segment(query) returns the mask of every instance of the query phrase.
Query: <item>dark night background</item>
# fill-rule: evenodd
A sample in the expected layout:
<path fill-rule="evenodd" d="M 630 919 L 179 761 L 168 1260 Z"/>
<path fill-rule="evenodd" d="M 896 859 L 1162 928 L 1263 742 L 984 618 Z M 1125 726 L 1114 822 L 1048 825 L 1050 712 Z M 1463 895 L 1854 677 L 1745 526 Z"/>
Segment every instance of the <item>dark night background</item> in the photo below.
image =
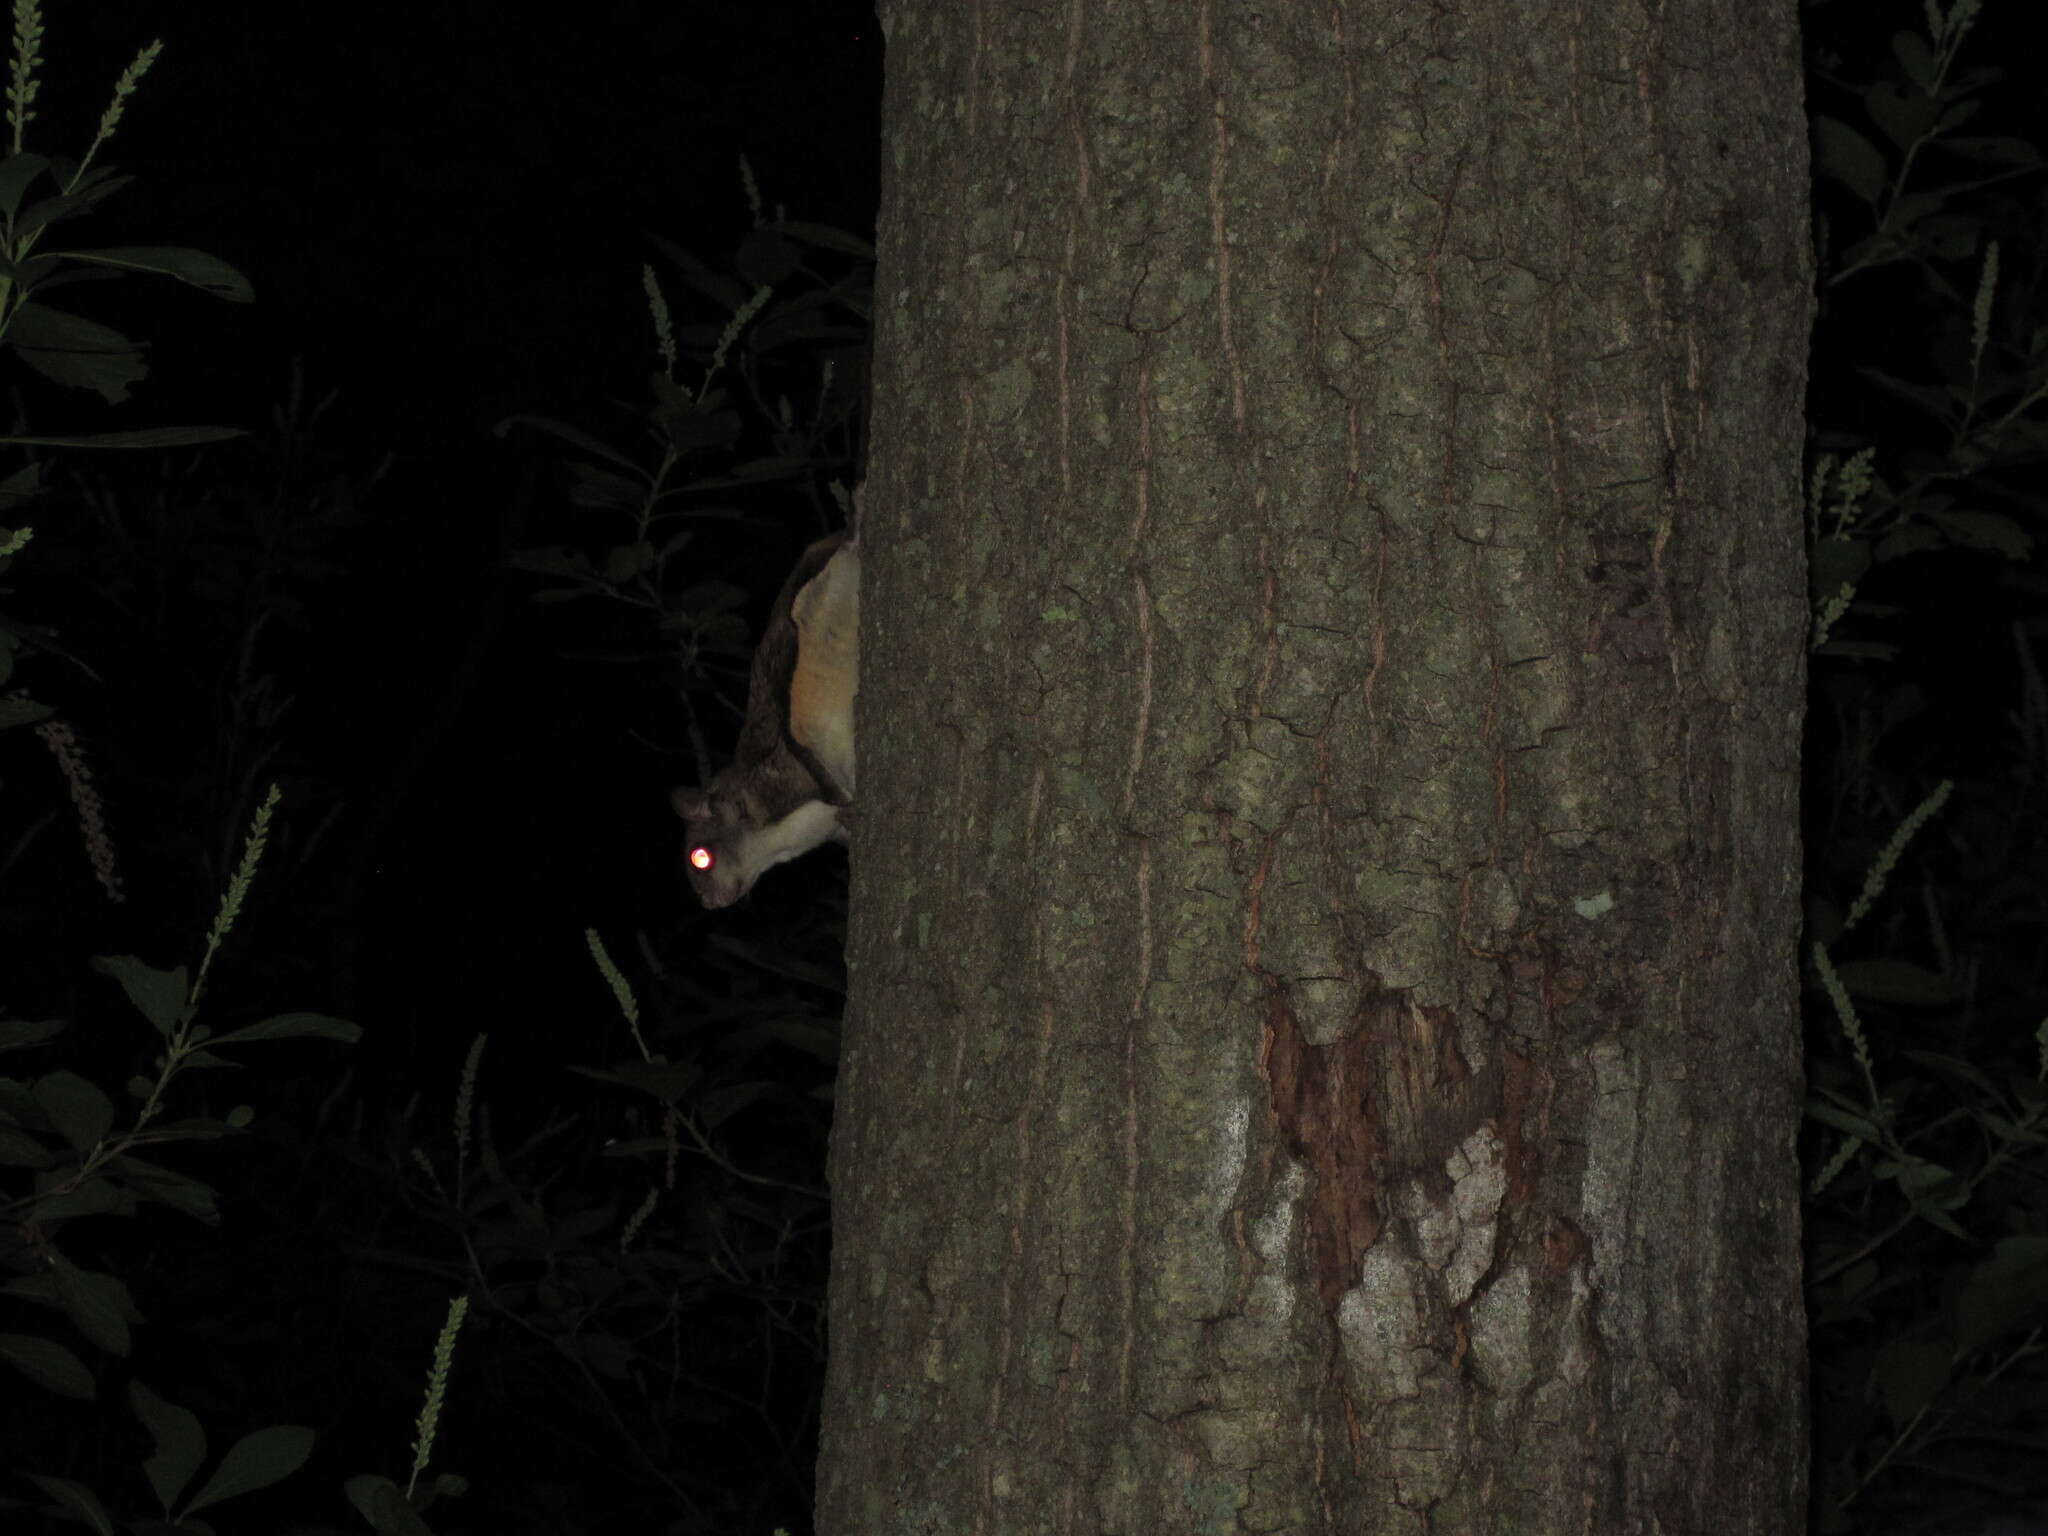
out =
<path fill-rule="evenodd" d="M 574 447 L 512 418 L 552 417 L 646 463 L 654 344 L 639 269 L 654 267 L 696 368 L 725 317 L 678 269 L 677 249 L 740 286 L 765 262 L 738 168 L 745 154 L 769 213 L 873 239 L 882 37 L 864 3 L 596 4 L 538 19 L 480 0 L 399 9 L 76 1 L 49 6 L 31 148 L 76 154 L 138 49 L 165 40 L 104 156 L 138 180 L 56 243 L 191 245 L 228 261 L 255 285 L 251 306 L 152 279 L 105 285 L 77 307 L 150 343 L 150 378 L 121 406 L 55 388 L 5 357 L 17 435 L 209 422 L 250 429 L 242 442 L 160 455 L 47 452 L 49 495 L 18 516 L 38 537 L 0 581 L 0 615 L 30 641 L 10 684 L 59 709 L 89 754 L 121 854 L 126 901 L 103 899 L 47 753 L 27 730 L 0 731 L 0 1016 L 72 1021 L 62 1038 L 0 1063 L 14 1077 L 68 1068 L 108 1089 L 151 1068 L 157 1043 L 87 956 L 191 965 L 265 784 L 286 792 L 258 886 L 210 981 L 204 1015 L 220 1030 L 293 1008 L 355 1019 L 361 1043 L 286 1042 L 181 1080 L 181 1116 L 256 1109 L 245 1135 L 167 1148 L 160 1159 L 222 1190 L 220 1229 L 156 1207 L 51 1231 L 73 1264 L 120 1276 L 148 1316 L 126 1356 L 82 1343 L 47 1311 L 0 1299 L 0 1333 L 29 1319 L 94 1365 L 96 1400 L 64 1401 L 0 1372 L 0 1466 L 89 1484 L 131 1520 L 151 1513 L 130 1378 L 200 1413 L 213 1452 L 270 1423 L 310 1424 L 321 1438 L 305 1473 L 208 1515 L 223 1529 L 357 1530 L 339 1483 L 369 1470 L 404 1479 L 412 1421 L 447 1297 L 473 1295 L 433 1461 L 472 1482 L 427 1515 L 443 1531 L 807 1531 L 825 1243 L 821 1171 L 844 925 L 844 857 L 834 850 L 773 875 L 740 910 L 708 918 L 682 886 L 667 786 L 695 778 L 689 724 L 729 741 L 744 651 L 678 669 L 671 618 L 596 598 L 553 604 L 518 549 L 606 550 L 619 529 L 572 498 Z M 2044 586 L 2038 553 L 1954 541 L 1871 574 L 1843 634 L 1892 652 L 1815 658 L 1808 792 L 1809 881 L 1826 930 L 1901 817 L 1942 777 L 1960 781 L 1949 831 L 1926 835 L 1900 884 L 1949 898 L 1942 945 L 1976 955 L 1970 997 L 1864 993 L 1872 1034 L 1975 1030 L 1941 1047 L 1995 1070 L 2024 1065 L 2043 1012 L 2040 761 L 2026 756 Z M 719 478 L 789 448 L 745 402 L 682 505 L 694 540 L 663 572 L 670 596 L 716 610 L 728 585 L 751 627 L 797 549 L 835 522 L 827 487 L 857 478 L 861 414 L 840 415 L 777 471 Z M 1967 316 L 1974 255 L 1948 271 L 1961 300 L 1907 267 L 1828 293 L 1814 341 L 1817 445 L 1941 443 L 1869 370 L 1926 376 Z M 1959 1408 L 1955 1440 L 1899 1462 L 1842 1529 L 1975 1531 L 1988 1513 L 2045 1496 L 2040 1351 L 2020 1350 Z M 1901 1410 L 1898 1319 L 1864 1291 L 1816 1300 L 1816 1466 L 1868 1467 Z M 1922 6 L 1807 6 L 1812 108 L 1857 121 L 1857 93 Z M 2002 1203 L 1961 1259 L 1924 1251 L 1876 1288 L 1952 1300 L 1994 1239 L 2048 1235 L 2039 1146 L 1973 1189 Z M 2008 295 L 2038 315 L 2044 205 L 2039 171 L 2010 176 L 1979 217 L 2003 246 Z M 2039 533 L 2039 450 L 1984 468 L 1983 504 Z M 648 1074 L 585 945 L 594 927 L 636 989 L 648 1042 L 675 1072 Z M 1987 82 L 1976 131 L 2039 136 L 2025 81 Z M 785 291 L 859 294 L 858 260 L 809 246 Z M 450 1120 L 466 1053 L 488 1033 L 461 1190 Z M 826 305 L 809 353 L 859 371 L 845 306 Z M 2019 46 L 2010 4 L 1982 20 L 1964 57 L 1995 64 Z M 32 1485 L 0 1480 L 0 1528 L 44 1529 Z M 621 1227 L 656 1184 L 664 1199 L 618 1267 Z M 714 1156 L 663 1131 L 662 1103 L 705 1132 Z M 304 403 L 289 451 L 273 423 L 298 377 Z M 1926 944 L 1889 917 L 1879 960 Z M 765 358 L 756 377 L 798 393 L 806 375 Z M 1823 181 L 1820 210 L 1846 227 L 1859 212 Z M 1821 1010 L 1815 1050 L 1840 1055 Z"/>

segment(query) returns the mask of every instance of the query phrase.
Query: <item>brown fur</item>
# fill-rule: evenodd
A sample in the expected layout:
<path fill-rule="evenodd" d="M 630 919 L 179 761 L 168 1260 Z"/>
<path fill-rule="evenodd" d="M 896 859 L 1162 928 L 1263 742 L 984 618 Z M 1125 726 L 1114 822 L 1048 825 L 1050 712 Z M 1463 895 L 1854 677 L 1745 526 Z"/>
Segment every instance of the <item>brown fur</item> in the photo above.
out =
<path fill-rule="evenodd" d="M 688 850 L 709 852 L 710 870 L 687 866 L 692 883 L 707 906 L 725 906 L 743 896 L 763 870 L 833 837 L 845 838 L 835 810 L 850 804 L 854 778 L 851 702 L 857 686 L 858 549 L 843 532 L 811 544 L 785 581 L 753 658 L 747 712 L 731 764 L 702 789 L 678 788 L 671 799 L 687 825 Z M 815 801 L 820 809 L 798 815 Z"/>

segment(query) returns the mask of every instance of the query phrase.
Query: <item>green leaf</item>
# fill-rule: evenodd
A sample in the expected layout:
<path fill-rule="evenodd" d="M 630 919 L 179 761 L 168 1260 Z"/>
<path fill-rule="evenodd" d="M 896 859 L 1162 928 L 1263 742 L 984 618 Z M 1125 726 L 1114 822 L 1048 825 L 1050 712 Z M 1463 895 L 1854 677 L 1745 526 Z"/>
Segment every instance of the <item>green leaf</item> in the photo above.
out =
<path fill-rule="evenodd" d="M 201 445 L 249 436 L 245 429 L 209 426 L 148 428 L 93 434 L 65 436 L 28 435 L 24 436 L 0 436 L 0 444 L 12 446 L 36 446 L 75 449 L 151 450 Z"/>
<path fill-rule="evenodd" d="M 57 1160 L 57 1154 L 28 1133 L 5 1125 L 0 1125 L 0 1166 L 8 1166 L 41 1169 L 51 1167 Z"/>
<path fill-rule="evenodd" d="M 39 1044 L 55 1036 L 68 1027 L 67 1020 L 32 1020 L 8 1019 L 0 1021 L 0 1051 L 23 1049 Z"/>
<path fill-rule="evenodd" d="M 43 1117 L 30 1085 L 13 1078 L 0 1078 L 0 1117 L 10 1118 L 18 1122 L 25 1121 L 39 1125 L 43 1123 Z"/>
<path fill-rule="evenodd" d="M 82 263 L 169 277 L 233 302 L 251 302 L 254 297 L 251 285 L 237 270 L 214 256 L 188 248 L 164 246 L 131 246 L 127 247 L 46 251 L 42 254 Z"/>
<path fill-rule="evenodd" d="M 1938 1164 L 1918 1159 L 1889 1159 L 1879 1162 L 1872 1170 L 1877 1177 L 1894 1181 L 1907 1196 L 1914 1199 L 1932 1192 L 1954 1177 L 1950 1170 Z"/>
<path fill-rule="evenodd" d="M 583 430 L 553 418 L 529 414 L 518 414 L 502 419 L 493 429 L 496 435 L 504 438 L 514 426 L 528 426 L 558 438 L 592 455 L 617 464 L 639 483 L 646 484 L 646 473 L 634 462 Z"/>
<path fill-rule="evenodd" d="M 20 152 L 0 162 L 0 215 L 12 220 L 17 214 L 22 196 L 29 185 L 49 167 L 49 161 L 43 156 L 29 152 Z"/>
<path fill-rule="evenodd" d="M 1970 1234 L 1942 1209 L 1922 1203 L 1915 1206 L 1914 1215 L 1956 1238 L 1966 1242 L 1973 1241 Z"/>
<path fill-rule="evenodd" d="M 763 1032 L 785 1044 L 827 1063 L 834 1062 L 839 1058 L 841 1041 L 839 1031 L 832 1027 L 801 1019 L 774 1020 L 762 1026 Z"/>
<path fill-rule="evenodd" d="M 302 1426 L 275 1426 L 247 1434 L 228 1451 L 221 1464 L 183 1513 L 188 1515 L 213 1504 L 275 1484 L 298 1470 L 309 1456 L 315 1440 L 314 1431 Z"/>
<path fill-rule="evenodd" d="M 573 1065 L 571 1070 L 599 1081 L 610 1082 L 644 1091 L 665 1103 L 672 1103 L 693 1086 L 701 1076 L 699 1069 L 687 1065 L 659 1063 L 629 1062 L 616 1069 L 607 1070 Z"/>
<path fill-rule="evenodd" d="M 714 1129 L 739 1112 L 759 1100 L 767 1090 L 768 1085 L 756 1082 L 739 1084 L 705 1093 L 698 1107 L 698 1117 L 705 1130 Z"/>
<path fill-rule="evenodd" d="M 1930 520 L 1957 545 L 1994 552 L 2016 562 L 2026 560 L 2032 552 L 2033 539 L 2015 520 L 2002 514 L 1970 510 L 1954 510 L 1931 514 Z"/>
<path fill-rule="evenodd" d="M 94 1491 L 85 1485 L 66 1479 L 31 1473 L 26 1475 L 47 1495 L 65 1507 L 105 1536 L 114 1536 L 115 1527 Z"/>
<path fill-rule="evenodd" d="M 125 1357 L 131 1346 L 129 1321 L 140 1316 L 123 1282 L 111 1275 L 82 1270 L 62 1262 L 49 1271 L 62 1308 L 85 1337 L 108 1354 Z"/>
<path fill-rule="evenodd" d="M 432 1531 L 406 1501 L 403 1492 L 386 1477 L 371 1475 L 360 1475 L 347 1480 L 343 1488 L 351 1503 L 367 1522 L 383 1536 L 433 1536 Z"/>
<path fill-rule="evenodd" d="M 87 1152 L 101 1142 L 111 1128 L 114 1116 L 113 1102 L 95 1084 L 73 1072 L 61 1069 L 38 1080 L 32 1089 L 36 1103 L 60 1134 L 80 1153 Z"/>
<path fill-rule="evenodd" d="M 784 220 L 769 226 L 795 239 L 820 248 L 835 250 L 872 263 L 876 258 L 874 247 L 866 241 L 836 227 L 809 222 Z"/>
<path fill-rule="evenodd" d="M 8 1333 L 0 1335 L 0 1357 L 34 1382 L 61 1396 L 89 1401 L 95 1393 L 91 1374 L 75 1353 L 55 1341 L 34 1335 Z"/>
<path fill-rule="evenodd" d="M 1922 91 L 1902 92 L 1896 85 L 1878 82 L 1865 90 L 1865 103 L 1874 121 L 1901 150 L 1910 149 L 1924 137 L 1933 124 L 1936 110 L 1936 102 Z"/>
<path fill-rule="evenodd" d="M 517 551 L 509 559 L 514 568 L 538 574 L 554 576 L 587 577 L 593 574 L 593 568 L 588 556 L 584 552 L 564 546 L 535 546 Z"/>
<path fill-rule="evenodd" d="M 1938 76 L 1938 70 L 1927 41 L 1916 33 L 1900 31 L 1892 37 L 1893 53 L 1908 78 L 1923 91 L 1930 92 L 1934 89 Z"/>
<path fill-rule="evenodd" d="M 1868 540 L 1832 535 L 1815 542 L 1811 559 L 1811 579 L 1814 591 L 1831 596 L 1844 584 L 1854 585 L 1868 572 L 1872 557 Z"/>
<path fill-rule="evenodd" d="M 54 707 L 42 705 L 26 697 L 17 696 L 0 699 L 0 728 L 5 728 L 38 723 L 56 713 Z M 12 663 L 4 647 L 0 647 L 0 663 Z"/>
<path fill-rule="evenodd" d="M 756 944 L 724 934 L 712 935 L 712 946 L 730 953 L 762 970 L 810 985 L 835 995 L 843 995 L 845 988 L 843 974 L 836 970 L 790 957 L 769 946 Z"/>
<path fill-rule="evenodd" d="M 1889 1414 L 1896 1428 L 1909 1424 L 1935 1397 L 1948 1382 L 1953 1352 L 1948 1344 L 1895 1338 L 1880 1349 L 1872 1365 L 1872 1379 L 1882 1394 Z"/>
<path fill-rule="evenodd" d="M 1908 962 L 1888 958 L 1841 963 L 1837 968 L 1841 980 L 1852 995 L 1911 1006 L 1934 1006 L 1949 1002 L 1953 996 L 1950 984 L 1938 974 Z"/>
<path fill-rule="evenodd" d="M 54 1189 L 33 1199 L 34 1219 L 47 1223 L 107 1213 L 122 1208 L 124 1201 L 121 1191 L 104 1178 L 94 1177 L 74 1187 Z"/>
<path fill-rule="evenodd" d="M 1861 1114 L 1851 1112 L 1820 1100 L 1809 1100 L 1806 1106 L 1806 1114 L 1821 1123 L 1866 1141 L 1875 1143 L 1881 1141 L 1882 1133 L 1873 1121 Z"/>
<path fill-rule="evenodd" d="M 308 1012 L 293 1012 L 273 1016 L 253 1024 L 215 1036 L 212 1044 L 267 1040 L 298 1037 L 320 1037 L 354 1045 L 361 1037 L 361 1027 L 353 1022 L 321 1014 Z"/>
<path fill-rule="evenodd" d="M 1968 1061 L 1944 1054 L 1915 1050 L 1909 1050 L 1903 1053 L 1906 1058 L 1919 1063 L 1976 1089 L 1987 1099 L 1996 1099 L 1998 1092 L 1997 1088 L 1985 1074 Z"/>
<path fill-rule="evenodd" d="M 1907 400 L 1924 410 L 1935 420 L 1946 423 L 1953 417 L 1953 397 L 1946 388 L 1915 384 L 1873 367 L 1861 367 L 1857 371 L 1862 378 Z"/>
<path fill-rule="evenodd" d="M 151 966 L 133 955 L 95 956 L 91 962 L 94 969 L 117 980 L 131 1001 L 163 1036 L 171 1034 L 186 1003 L 188 992 L 188 979 L 184 966 L 168 972 Z"/>
<path fill-rule="evenodd" d="M 223 1121 L 207 1118 L 189 1117 L 171 1121 L 153 1121 L 146 1133 L 151 1144 L 180 1140 L 203 1140 L 218 1139 L 230 1134 L 230 1129 Z M 238 1069 L 240 1064 L 221 1060 L 215 1064 Z"/>
<path fill-rule="evenodd" d="M 148 375 L 141 346 L 112 328 L 31 300 L 19 306 L 12 317 L 5 337 L 22 361 L 50 380 L 66 387 L 93 389 L 109 404 L 125 403 L 131 389 Z"/>
<path fill-rule="evenodd" d="M 1912 523 L 1895 529 L 1879 540 L 1876 550 L 1876 558 L 1879 563 L 1886 563 L 1903 557 L 1944 547 L 1945 541 L 1931 528 L 1919 523 Z"/>
<path fill-rule="evenodd" d="M 206 1436 L 196 1414 L 157 1395 L 138 1379 L 130 1383 L 130 1403 L 154 1441 L 154 1453 L 144 1461 L 144 1472 L 164 1511 L 172 1511 L 206 1455 Z"/>
<path fill-rule="evenodd" d="M 1993 1257 L 1978 1265 L 1954 1300 L 1953 1311 L 1957 1353 L 1960 1357 L 1994 1339 L 2038 1323 L 2040 1314 L 2048 1310 L 2048 1236 L 2031 1235 L 2005 1238 L 1997 1244 Z"/>
<path fill-rule="evenodd" d="M 654 566 L 656 558 L 654 548 L 650 541 L 643 540 L 612 547 L 607 553 L 604 562 L 604 577 L 613 584 L 623 584 L 643 574 Z"/>
<path fill-rule="evenodd" d="M 2031 170 L 2039 167 L 2044 160 L 2037 146 L 2025 139 L 2002 136 L 1959 136 L 1944 139 L 1942 148 L 1966 158 L 2014 170 Z"/>
<path fill-rule="evenodd" d="M 1889 179 L 1885 159 L 1866 137 L 1838 119 L 1818 113 L 1813 120 L 1820 169 L 1840 181 L 1865 202 L 1875 207 Z"/>
<path fill-rule="evenodd" d="M 130 1155 L 123 1155 L 110 1161 L 107 1166 L 110 1175 L 119 1179 L 139 1198 L 147 1199 L 214 1225 L 219 1222 L 216 1191 L 209 1185 Z"/>

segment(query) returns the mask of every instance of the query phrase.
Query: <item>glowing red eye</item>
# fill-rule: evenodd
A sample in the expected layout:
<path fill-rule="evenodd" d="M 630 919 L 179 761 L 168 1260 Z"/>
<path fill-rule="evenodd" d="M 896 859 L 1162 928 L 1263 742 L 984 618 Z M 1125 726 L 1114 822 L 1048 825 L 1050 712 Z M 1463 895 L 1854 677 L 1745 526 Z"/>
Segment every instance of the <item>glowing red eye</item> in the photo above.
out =
<path fill-rule="evenodd" d="M 700 871 L 709 871 L 716 862 L 713 852 L 707 847 L 701 845 L 690 848 L 687 857 L 692 867 Z"/>

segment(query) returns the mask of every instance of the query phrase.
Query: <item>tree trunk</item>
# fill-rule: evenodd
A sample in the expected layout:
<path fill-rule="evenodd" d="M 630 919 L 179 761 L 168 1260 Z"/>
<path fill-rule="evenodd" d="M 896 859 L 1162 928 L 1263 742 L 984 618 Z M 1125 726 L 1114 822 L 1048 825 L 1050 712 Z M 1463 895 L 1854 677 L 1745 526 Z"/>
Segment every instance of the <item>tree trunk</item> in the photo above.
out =
<path fill-rule="evenodd" d="M 1644 8 L 1559 0 L 1030 7 L 888 0 L 884 159 L 848 1028 L 832 1166 L 836 1233 L 818 1526 L 824 1535 L 1202 1531 L 1791 1533 L 1804 1528 L 1806 1360 L 1799 1284 L 1796 766 L 1806 611 L 1798 470 L 1809 277 L 1799 65 L 1791 0 L 1677 0 Z"/>

